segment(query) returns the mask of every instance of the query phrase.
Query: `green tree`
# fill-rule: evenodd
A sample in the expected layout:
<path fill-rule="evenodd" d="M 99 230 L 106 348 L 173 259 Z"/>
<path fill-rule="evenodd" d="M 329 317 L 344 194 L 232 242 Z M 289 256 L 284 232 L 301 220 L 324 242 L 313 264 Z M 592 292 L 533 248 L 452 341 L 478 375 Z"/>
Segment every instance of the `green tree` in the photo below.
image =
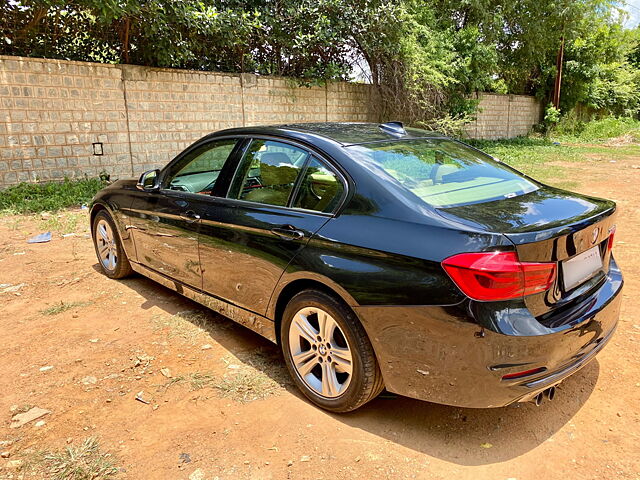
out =
<path fill-rule="evenodd" d="M 30 56 L 232 72 L 246 72 L 294 77 L 307 86 L 350 77 L 354 64 L 363 65 L 378 93 L 381 116 L 432 126 L 445 117 L 449 126 L 472 115 L 476 103 L 469 96 L 479 91 L 536 95 L 547 104 L 556 78 L 556 57 L 563 38 L 565 51 L 561 109 L 565 113 L 579 104 L 599 113 L 637 114 L 640 98 L 638 31 L 625 30 L 618 0 L 372 0 L 73 0 L 6 0 L 0 6 L 0 54 Z"/>

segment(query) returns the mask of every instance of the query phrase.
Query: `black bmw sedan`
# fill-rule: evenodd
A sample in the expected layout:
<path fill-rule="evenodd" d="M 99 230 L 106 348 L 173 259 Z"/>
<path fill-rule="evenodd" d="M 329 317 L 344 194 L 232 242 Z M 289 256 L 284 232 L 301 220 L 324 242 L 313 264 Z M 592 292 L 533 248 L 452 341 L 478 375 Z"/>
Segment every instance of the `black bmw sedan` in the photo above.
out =
<path fill-rule="evenodd" d="M 383 389 L 419 399 L 464 407 L 498 407 L 517 402 L 553 399 L 556 385 L 591 361 L 612 337 L 618 319 L 623 277 L 611 253 L 615 229 L 615 203 L 546 186 L 474 148 L 438 134 L 391 122 L 383 124 L 355 123 L 296 124 L 223 130 L 200 139 L 160 170 L 147 171 L 138 180 L 119 180 L 96 194 L 91 210 L 91 227 L 99 264 L 107 276 L 119 279 L 136 271 L 242 324 L 280 345 L 287 366 L 298 388 L 316 405 L 338 413 L 354 410 L 377 396 Z"/>

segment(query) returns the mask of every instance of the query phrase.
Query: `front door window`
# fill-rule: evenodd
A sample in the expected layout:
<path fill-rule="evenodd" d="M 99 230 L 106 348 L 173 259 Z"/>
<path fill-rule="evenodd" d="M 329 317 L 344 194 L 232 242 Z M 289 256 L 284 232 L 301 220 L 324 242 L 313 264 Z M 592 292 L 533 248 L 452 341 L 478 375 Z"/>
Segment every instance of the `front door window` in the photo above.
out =
<path fill-rule="evenodd" d="M 171 168 L 163 183 L 165 189 L 181 191 L 206 195 L 210 195 L 226 161 L 236 145 L 237 140 L 231 139 L 217 141 L 205 144 L 188 153 L 184 158 Z"/>

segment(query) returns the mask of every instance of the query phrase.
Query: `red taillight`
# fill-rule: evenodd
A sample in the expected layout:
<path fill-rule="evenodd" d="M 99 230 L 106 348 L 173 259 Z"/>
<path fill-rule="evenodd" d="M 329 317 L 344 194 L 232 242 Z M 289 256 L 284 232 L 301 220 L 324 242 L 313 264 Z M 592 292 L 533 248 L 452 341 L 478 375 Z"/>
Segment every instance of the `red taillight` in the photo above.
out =
<path fill-rule="evenodd" d="M 520 262 L 515 252 L 483 252 L 481 253 L 466 253 L 455 255 L 446 259 L 442 263 L 445 270 L 460 289 L 469 297 L 475 300 L 486 301 L 495 301 L 516 298 L 548 290 L 555 280 L 556 268 L 556 263 L 542 263 Z"/>
<path fill-rule="evenodd" d="M 614 225 L 609 231 L 609 236 L 607 246 L 607 251 L 611 251 L 613 246 L 615 233 L 616 232 L 616 228 Z"/>

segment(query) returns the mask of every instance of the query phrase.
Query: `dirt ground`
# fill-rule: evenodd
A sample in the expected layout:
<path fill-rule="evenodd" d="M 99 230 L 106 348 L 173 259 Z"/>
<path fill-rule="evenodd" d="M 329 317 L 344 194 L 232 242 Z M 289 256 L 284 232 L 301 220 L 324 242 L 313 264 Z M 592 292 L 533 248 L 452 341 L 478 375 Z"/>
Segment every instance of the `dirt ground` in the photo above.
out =
<path fill-rule="evenodd" d="M 449 407 L 389 395 L 375 400 L 354 414 L 332 415 L 307 403 L 288 380 L 277 347 L 253 333 L 144 278 L 113 281 L 100 274 L 86 226 L 86 210 L 49 217 L 0 217 L 0 453 L 0 479 L 45 478 L 47 472 L 37 468 L 38 451 L 61 451 L 94 436 L 120 470 L 116 479 L 375 479 L 379 478 L 490 479 L 640 479 L 640 321 L 634 306 L 640 291 L 640 157 L 624 157 L 611 164 L 609 159 L 597 158 L 567 165 L 581 192 L 616 199 L 620 209 L 615 254 L 626 277 L 620 325 L 614 339 L 591 364 L 559 386 L 556 399 L 541 406 L 518 404 L 506 408 L 478 410 Z M 12 416 L 36 406 L 51 413 L 17 428 L 10 428 Z M 54 230 L 52 242 L 27 245 L 26 238 L 45 229 Z M 15 460 L 25 461 L 19 470 Z"/>

